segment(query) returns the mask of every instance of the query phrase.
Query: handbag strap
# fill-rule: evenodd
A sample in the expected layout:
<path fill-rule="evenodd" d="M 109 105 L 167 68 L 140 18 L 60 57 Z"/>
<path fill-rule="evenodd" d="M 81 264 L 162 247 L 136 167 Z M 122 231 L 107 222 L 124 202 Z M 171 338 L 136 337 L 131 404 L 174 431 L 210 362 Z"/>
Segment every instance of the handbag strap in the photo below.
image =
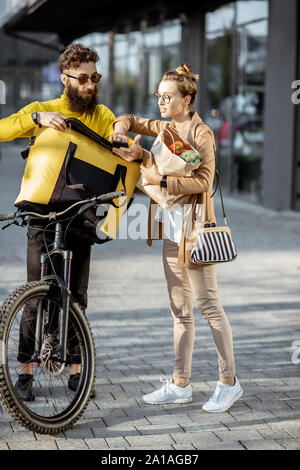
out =
<path fill-rule="evenodd" d="M 226 216 L 224 203 L 221 185 L 220 176 L 220 172 L 218 168 L 216 154 L 216 150 L 214 145 L 215 163 L 215 169 L 216 183 L 215 188 L 211 196 L 209 197 L 213 197 L 219 187 L 220 196 L 221 200 L 222 210 L 224 221 L 225 226 L 228 226 L 227 222 L 227 218 Z M 208 220 L 208 204 L 206 204 L 206 220 Z"/>
<path fill-rule="evenodd" d="M 225 211 L 224 203 L 221 185 L 220 177 L 220 173 L 218 168 L 217 167 L 217 160 L 215 156 L 215 166 L 216 184 L 215 189 L 213 193 L 210 197 L 213 197 L 219 187 L 220 196 L 221 200 L 222 210 L 224 221 L 224 223 L 227 227 L 227 219 Z"/>

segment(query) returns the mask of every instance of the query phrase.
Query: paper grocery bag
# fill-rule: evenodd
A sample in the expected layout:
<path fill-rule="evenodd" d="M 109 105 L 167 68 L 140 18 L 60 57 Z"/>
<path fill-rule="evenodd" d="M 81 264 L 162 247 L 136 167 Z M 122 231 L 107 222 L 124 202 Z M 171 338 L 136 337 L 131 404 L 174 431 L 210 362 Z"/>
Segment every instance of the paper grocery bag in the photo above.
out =
<path fill-rule="evenodd" d="M 181 140 L 186 148 L 197 151 L 179 135 L 174 127 L 170 126 L 166 126 L 158 135 L 152 146 L 148 156 L 144 165 L 149 168 L 152 164 L 156 164 L 160 175 L 177 176 L 192 176 L 197 170 L 201 163 L 188 163 L 179 156 L 173 153 L 168 147 L 176 141 L 174 140 Z M 150 185 L 142 186 L 147 181 L 141 176 L 137 184 L 137 187 L 150 197 L 163 208 L 167 208 L 175 203 L 182 204 L 186 199 L 186 195 L 169 195 L 167 188 L 163 188 L 158 185 Z"/>

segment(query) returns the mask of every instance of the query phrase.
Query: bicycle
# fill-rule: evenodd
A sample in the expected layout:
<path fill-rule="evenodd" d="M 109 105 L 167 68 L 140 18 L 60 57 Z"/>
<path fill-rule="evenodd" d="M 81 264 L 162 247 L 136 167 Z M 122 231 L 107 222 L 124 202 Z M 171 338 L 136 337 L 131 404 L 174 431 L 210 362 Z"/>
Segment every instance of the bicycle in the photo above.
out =
<path fill-rule="evenodd" d="M 0 344 L 2 348 L 0 371 L 0 397 L 9 413 L 16 421 L 29 430 L 41 433 L 56 434 L 72 427 L 86 409 L 94 383 L 96 366 L 94 341 L 90 325 L 80 306 L 70 291 L 71 263 L 72 253 L 65 245 L 64 236 L 68 221 L 92 207 L 96 207 L 105 202 L 111 203 L 114 198 L 125 196 L 125 191 L 121 190 L 77 202 L 61 212 L 45 214 L 18 210 L 15 214 L 5 214 L 0 216 L 0 221 L 13 220 L 6 226 L 14 224 L 21 226 L 27 225 L 31 217 L 47 220 L 56 227 L 53 244 L 49 245 L 41 257 L 41 280 L 28 282 L 16 288 L 3 303 L 0 308 Z M 35 400 L 26 402 L 21 399 L 14 385 L 18 374 L 17 370 L 20 364 L 17 360 L 22 321 L 22 335 L 25 319 L 35 317 L 34 323 L 28 321 L 29 329 L 27 340 L 34 346 L 32 353 L 27 362 L 33 363 L 33 368 Z M 68 387 L 66 369 L 73 363 L 80 363 L 81 371 L 77 389 L 73 393 Z M 68 218 L 63 218 L 70 210 L 74 214 Z M 23 220 L 19 224 L 18 219 Z"/>

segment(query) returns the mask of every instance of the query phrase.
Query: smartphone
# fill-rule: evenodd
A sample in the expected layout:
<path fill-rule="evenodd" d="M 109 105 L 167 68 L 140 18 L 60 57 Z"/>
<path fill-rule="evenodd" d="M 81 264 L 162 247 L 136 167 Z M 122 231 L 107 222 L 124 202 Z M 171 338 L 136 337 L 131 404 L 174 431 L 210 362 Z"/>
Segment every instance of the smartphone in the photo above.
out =
<path fill-rule="evenodd" d="M 129 147 L 128 142 L 120 141 L 113 141 L 112 143 L 113 147 L 117 148 L 124 147 L 128 148 Z"/>

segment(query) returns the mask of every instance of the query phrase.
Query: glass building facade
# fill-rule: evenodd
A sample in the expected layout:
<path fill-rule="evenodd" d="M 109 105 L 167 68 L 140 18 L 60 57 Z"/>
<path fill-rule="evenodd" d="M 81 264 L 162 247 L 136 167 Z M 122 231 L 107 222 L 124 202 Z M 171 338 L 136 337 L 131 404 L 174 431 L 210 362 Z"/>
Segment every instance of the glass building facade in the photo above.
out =
<path fill-rule="evenodd" d="M 204 103 L 201 103 L 202 117 L 214 130 L 217 146 L 217 158 L 223 186 L 227 192 L 236 193 L 258 202 L 261 198 L 261 166 L 263 155 L 264 129 L 263 123 L 268 29 L 268 0 L 241 0 L 226 5 L 206 14 L 204 51 L 205 59 L 205 79 L 200 81 Z M 146 117 L 160 118 L 157 106 L 152 96 L 157 89 L 162 73 L 178 66 L 184 59 L 180 51 L 182 35 L 182 23 L 178 20 L 163 23 L 148 30 L 146 23 L 142 21 L 140 30 L 112 36 L 105 34 L 94 34 L 78 39 L 84 44 L 96 48 L 101 58 L 100 66 L 103 77 L 101 101 L 110 106 L 117 115 L 126 112 L 140 114 Z M 110 67 L 110 44 L 113 40 L 113 63 Z M 111 100 L 107 99 L 112 80 L 113 96 Z M 144 144 L 150 144 L 150 139 L 144 139 Z"/>
<path fill-rule="evenodd" d="M 180 59 L 181 25 L 179 19 L 174 21 L 164 22 L 156 27 L 148 28 L 145 21 L 141 22 L 140 31 L 129 31 L 124 34 L 107 33 L 107 34 L 94 33 L 76 40 L 89 47 L 96 49 L 100 58 L 98 68 L 102 75 L 100 91 L 100 101 L 112 109 L 116 115 L 124 113 L 131 113 L 159 119 L 160 115 L 157 105 L 152 95 L 157 89 L 163 72 L 178 66 Z M 143 136 L 141 143 L 149 149 L 152 139 Z"/>
<path fill-rule="evenodd" d="M 222 7 L 217 10 L 206 15 L 206 41 L 205 45 L 206 53 L 205 113 L 204 120 L 213 128 L 216 137 L 218 162 L 223 184 L 231 192 L 236 192 L 247 195 L 256 200 L 261 198 L 261 166 L 263 155 L 264 131 L 265 76 L 267 53 L 268 23 L 268 1 L 264 0 L 258 1 L 238 1 Z"/>
<path fill-rule="evenodd" d="M 217 147 L 217 160 L 225 193 L 239 196 L 257 203 L 266 203 L 271 207 L 297 207 L 300 194 L 296 187 L 297 181 L 292 183 L 291 169 L 287 168 L 289 182 L 294 188 L 294 202 L 290 202 L 293 188 L 286 188 L 285 202 L 274 201 L 274 189 L 278 184 L 266 176 L 274 166 L 271 155 L 274 151 L 272 145 L 276 132 L 272 118 L 273 90 L 283 82 L 287 88 L 297 77 L 294 71 L 296 59 L 286 57 L 286 77 L 273 79 L 276 60 L 276 45 L 289 23 L 296 10 L 296 0 L 292 0 L 286 8 L 279 0 L 240 0 L 232 2 L 227 2 L 213 11 L 203 12 L 195 3 L 195 14 L 188 17 L 181 13 L 177 19 L 164 21 L 163 17 L 153 26 L 149 26 L 146 19 L 141 19 L 138 27 L 133 30 L 129 27 L 122 34 L 113 32 L 103 33 L 92 33 L 74 40 L 96 49 L 100 57 L 98 68 L 102 75 L 99 101 L 112 109 L 115 114 L 132 113 L 146 117 L 161 118 L 152 95 L 157 89 L 163 72 L 176 67 L 183 62 L 192 63 L 194 73 L 200 76 L 196 109 L 204 120 L 214 131 Z M 31 54 L 33 60 L 20 64 L 17 69 L 15 63 L 0 64 L 0 80 L 6 73 L 8 86 L 8 106 L 2 106 L 2 117 L 11 102 L 15 110 L 34 100 L 49 100 L 59 96 L 62 90 L 57 62 L 58 54 L 54 54 L 51 61 L 39 61 L 38 55 Z M 16 9 L 22 5 L 22 0 L 7 0 L 5 9 L 0 10 L 0 20 L 7 16 L 9 8 Z M 287 123 L 286 130 L 289 140 L 291 166 L 296 164 L 295 148 Z M 152 139 L 143 137 L 142 143 L 146 148 L 150 147 Z M 296 56 L 297 45 L 295 39 L 291 47 Z M 282 95 L 280 99 L 288 106 L 290 100 Z M 294 109 L 288 108 L 292 126 Z M 286 34 L 279 41 L 289 43 Z M 14 100 L 10 96 L 13 90 Z M 271 43 L 271 54 L 268 49 Z M 298 33 L 293 32 L 296 39 Z M 280 170 L 276 178 L 280 177 Z"/>

